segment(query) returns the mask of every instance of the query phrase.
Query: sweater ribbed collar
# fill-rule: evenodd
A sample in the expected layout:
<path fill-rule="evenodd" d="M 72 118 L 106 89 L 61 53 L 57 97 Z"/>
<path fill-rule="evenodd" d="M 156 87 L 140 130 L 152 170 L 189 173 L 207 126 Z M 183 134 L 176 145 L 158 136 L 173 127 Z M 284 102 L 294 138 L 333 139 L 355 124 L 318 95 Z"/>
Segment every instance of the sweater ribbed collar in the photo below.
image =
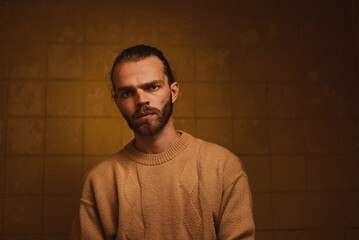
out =
<path fill-rule="evenodd" d="M 155 154 L 150 154 L 144 153 L 140 151 L 135 148 L 134 139 L 125 146 L 124 150 L 124 154 L 132 160 L 140 164 L 152 166 L 159 165 L 171 160 L 180 154 L 188 147 L 191 142 L 193 138 L 191 135 L 183 131 L 178 131 L 181 135 L 177 142 L 167 150 L 163 152 Z"/>

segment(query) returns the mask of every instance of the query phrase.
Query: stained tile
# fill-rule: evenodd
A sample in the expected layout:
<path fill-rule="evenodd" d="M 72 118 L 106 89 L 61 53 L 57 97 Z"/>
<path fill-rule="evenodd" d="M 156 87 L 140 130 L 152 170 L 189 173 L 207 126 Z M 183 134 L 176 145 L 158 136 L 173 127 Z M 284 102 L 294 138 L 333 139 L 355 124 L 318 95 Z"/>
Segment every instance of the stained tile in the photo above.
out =
<path fill-rule="evenodd" d="M 257 48 L 237 48 L 232 50 L 231 59 L 231 73 L 232 71 L 231 77 L 232 81 L 236 82 L 259 83 L 263 83 L 269 81 L 268 76 L 267 61 L 265 55 L 266 54 L 263 49 Z"/>
<path fill-rule="evenodd" d="M 82 82 L 62 81 L 52 81 L 47 84 L 47 114 L 51 116 L 81 116 L 83 113 L 83 86 Z"/>
<path fill-rule="evenodd" d="M 46 124 L 46 154 L 82 154 L 83 139 L 82 135 L 83 131 L 83 125 L 81 119 L 47 119 Z"/>
<path fill-rule="evenodd" d="M 325 120 L 307 120 L 305 126 L 306 124 L 306 144 L 307 152 L 311 154 L 334 154 L 340 152 L 339 131 L 339 125 L 337 121 Z"/>
<path fill-rule="evenodd" d="M 122 15 L 117 12 L 113 10 L 101 8 L 88 9 L 87 13 L 85 34 L 86 38 L 85 38 L 87 42 L 92 43 L 120 43 L 123 30 L 121 26 L 122 19 Z"/>
<path fill-rule="evenodd" d="M 6 122 L 4 118 L 0 118 L 0 157 L 3 154 L 5 154 L 5 140 L 6 126 Z"/>
<path fill-rule="evenodd" d="M 359 111 L 357 105 L 359 101 L 358 93 L 359 87 L 357 84 L 347 84 L 349 85 L 340 84 L 340 86 L 338 86 L 337 98 L 338 102 L 338 116 L 341 117 L 358 117 L 359 115 Z"/>
<path fill-rule="evenodd" d="M 186 132 L 192 135 L 196 136 L 197 134 L 196 120 L 194 118 L 186 119 L 178 119 L 174 118 L 174 122 L 176 129 L 185 131 Z"/>
<path fill-rule="evenodd" d="M 250 187 L 252 192 L 263 191 L 270 191 L 271 189 L 271 175 L 270 162 L 269 157 L 265 156 L 242 156 L 241 159 L 244 162 L 245 170 L 248 176 Z"/>
<path fill-rule="evenodd" d="M 289 231 L 285 231 L 286 230 L 282 231 L 275 231 L 274 234 L 274 239 L 277 240 L 285 240 L 289 239 L 294 240 L 298 240 L 307 239 L 307 232 L 298 230 Z"/>
<path fill-rule="evenodd" d="M 312 228 L 326 228 L 343 227 L 343 198 L 341 193 L 310 193 L 308 196 L 308 225 Z"/>
<path fill-rule="evenodd" d="M 175 78 L 180 84 L 181 88 L 184 82 L 195 81 L 195 57 L 194 59 L 195 52 L 195 48 L 191 47 L 185 47 L 175 46 L 173 47 L 161 47 L 161 50 L 168 61 Z"/>
<path fill-rule="evenodd" d="M 25 194 L 34 194 L 43 192 L 43 161 L 42 157 L 7 157 L 6 162 L 6 192 L 12 194 L 18 193 Z"/>
<path fill-rule="evenodd" d="M 46 234 L 68 234 L 69 230 L 71 226 L 75 213 L 77 205 L 78 200 L 78 196 L 45 196 L 44 209 L 44 227 L 43 232 Z"/>
<path fill-rule="evenodd" d="M 357 229 L 348 229 L 347 231 L 346 229 L 345 235 L 345 239 L 348 240 L 355 240 L 359 239 L 359 230 Z"/>
<path fill-rule="evenodd" d="M 196 109 L 197 117 L 231 117 L 231 111 L 232 105 L 230 93 L 231 86 L 229 84 L 209 83 L 201 83 L 196 85 Z"/>
<path fill-rule="evenodd" d="M 49 24 L 48 22 L 49 27 L 48 40 L 51 42 L 72 43 L 76 43 L 83 42 L 84 36 L 84 30 L 85 14 L 83 8 L 65 7 L 58 7 L 54 8 L 50 8 L 49 11 Z"/>
<path fill-rule="evenodd" d="M 42 229 L 42 221 L 43 203 L 42 196 L 33 196 L 24 195 L 20 196 L 5 196 L 4 223 L 4 233 L 21 234 L 32 234 L 41 233 Z"/>
<path fill-rule="evenodd" d="M 7 154 L 42 154 L 44 145 L 44 121 L 39 119 L 9 119 L 7 129 Z"/>
<path fill-rule="evenodd" d="M 257 231 L 256 229 L 255 238 L 258 240 L 273 240 L 273 233 L 269 231 Z"/>
<path fill-rule="evenodd" d="M 341 190 L 343 183 L 343 168 L 346 164 L 342 162 L 335 156 L 307 156 L 307 169 L 308 169 L 307 173 L 308 189 L 311 190 L 324 191 L 337 190 Z M 344 178 L 348 177 L 349 175 L 344 174 Z"/>
<path fill-rule="evenodd" d="M 125 47 L 130 47 L 139 44 L 145 43 L 152 46 L 156 46 L 159 44 L 160 32 L 158 27 L 159 21 L 159 17 L 156 17 L 156 15 L 149 11 L 133 11 L 124 13 L 124 18 L 127 21 L 123 21 L 123 42 Z M 134 28 L 137 31 L 133 31 Z M 140 18 L 136 16 L 141 16 Z M 166 52 L 163 53 L 166 54 Z"/>
<path fill-rule="evenodd" d="M 341 159 L 341 163 L 340 163 L 343 168 L 343 189 L 351 191 L 355 190 L 359 190 L 359 177 L 358 173 L 359 169 L 359 157 L 357 156 L 343 156 Z"/>
<path fill-rule="evenodd" d="M 54 44 L 49 46 L 48 55 L 48 69 L 47 73 L 49 78 L 61 79 L 72 78 L 81 78 L 83 74 L 83 56 L 84 50 L 83 46 L 79 45 L 67 44 Z"/>
<path fill-rule="evenodd" d="M 268 112 L 267 95 L 268 90 L 266 86 L 261 84 L 234 84 L 232 88 L 234 115 L 236 117 L 264 117 L 268 116 Z"/>
<path fill-rule="evenodd" d="M 348 154 L 355 154 L 359 153 L 359 121 L 355 120 L 344 120 L 340 121 L 340 130 L 341 148 L 343 153 Z"/>
<path fill-rule="evenodd" d="M 332 118 L 336 116 L 336 90 L 334 86 L 327 84 L 312 84 L 303 86 L 303 94 L 304 114 L 306 117 L 321 118 L 327 118 L 331 117 Z"/>
<path fill-rule="evenodd" d="M 280 119 L 276 120 L 270 120 L 270 141 L 271 153 L 276 154 L 299 154 L 305 152 L 304 139 L 304 125 L 302 120 Z"/>
<path fill-rule="evenodd" d="M 46 157 L 45 162 L 45 194 L 79 194 L 81 185 L 82 173 L 82 156 L 75 157 L 71 157 L 64 156 L 60 157 Z"/>
<path fill-rule="evenodd" d="M 186 83 L 180 83 L 180 89 L 178 97 L 175 103 L 174 104 L 173 110 L 174 110 L 173 116 L 176 117 L 194 117 L 196 113 L 195 93 L 196 87 L 194 83 L 188 83 L 184 82 Z"/>
<path fill-rule="evenodd" d="M 3 2 L 0 1 L 0 36 L 2 36 L 1 40 L 0 38 L 0 43 L 7 43 L 8 41 L 8 28 L 6 23 L 8 22 L 9 8 L 6 8 L 2 7 Z M 1 53 L 0 55 L 1 57 Z M 1 63 L 0 65 L 1 67 Z"/>
<path fill-rule="evenodd" d="M 306 238 L 304 239 L 311 240 L 344 240 L 344 234 L 342 230 L 332 229 L 327 229 L 323 230 L 307 230 L 306 233 Z"/>
<path fill-rule="evenodd" d="M 229 49 L 223 48 L 196 48 L 195 55 L 196 66 L 195 71 L 196 80 L 199 81 L 227 82 L 231 80 L 230 69 L 230 62 L 231 58 Z"/>
<path fill-rule="evenodd" d="M 244 119 L 242 120 L 234 120 L 234 140 L 235 152 L 239 154 L 267 154 L 269 151 L 269 128 L 268 123 L 269 122 L 257 119 L 249 120 Z"/>
<path fill-rule="evenodd" d="M 302 157 L 280 156 L 271 156 L 272 176 L 272 186 L 273 190 L 280 191 L 303 190 L 305 190 L 306 186 L 306 168 L 305 159 Z"/>
<path fill-rule="evenodd" d="M 25 43 L 23 44 L 9 44 L 8 74 L 10 78 L 24 78 L 22 79 L 36 78 L 36 79 L 40 78 L 42 79 L 46 77 L 46 44 L 31 44 Z"/>
<path fill-rule="evenodd" d="M 111 69 L 114 61 L 119 54 L 121 49 L 119 45 L 90 44 L 86 45 L 85 54 L 84 64 L 85 72 L 85 77 L 88 79 L 99 79 L 104 81 L 109 82 L 111 78 Z"/>
<path fill-rule="evenodd" d="M 112 154 L 120 150 L 125 144 L 122 139 L 122 127 L 125 123 L 124 124 L 124 120 L 116 118 L 112 119 L 108 118 L 100 118 L 96 119 L 85 119 L 85 137 L 84 141 L 85 150 L 85 154 L 102 154 L 100 155 L 108 154 Z"/>
<path fill-rule="evenodd" d="M 38 116 L 44 114 L 44 82 L 35 81 L 31 82 L 29 81 L 13 81 L 9 83 L 8 100 L 8 105 L 7 110 L 10 115 L 19 115 Z"/>
<path fill-rule="evenodd" d="M 109 79 L 107 82 L 103 81 L 96 81 L 98 82 L 90 81 L 85 83 L 85 116 L 121 116 L 121 114 L 115 103 L 114 99 L 112 97 L 112 86 Z"/>
<path fill-rule="evenodd" d="M 252 197 L 253 199 L 253 206 L 254 212 L 253 212 L 256 225 L 256 229 L 260 230 L 264 230 L 271 229 L 273 225 L 272 220 L 271 194 L 265 193 L 254 193 Z"/>
<path fill-rule="evenodd" d="M 271 117 L 292 117 L 290 118 L 299 117 L 303 117 L 302 89 L 298 85 L 280 84 L 272 84 L 268 86 L 268 98 L 269 112 Z"/>
<path fill-rule="evenodd" d="M 160 45 L 191 45 L 195 44 L 195 40 L 192 38 L 195 34 L 194 19 L 188 12 L 187 8 L 185 12 L 184 10 L 180 15 L 163 12 L 161 18 L 159 18 L 159 23 L 158 28 L 160 37 L 159 42 Z"/>
<path fill-rule="evenodd" d="M 10 42 L 46 42 L 46 29 L 47 25 L 46 16 L 46 8 L 42 7 L 17 7 L 13 8 L 9 11 L 8 30 L 8 36 Z M 12 30 L 16 28 L 16 31 Z"/>
<path fill-rule="evenodd" d="M 0 79 L 4 79 L 8 77 L 8 51 L 7 46 L 6 44 L 0 44 Z M 0 35 L 3 36 L 5 36 L 1 34 L 1 30 L 0 31 Z M 1 16 L 1 8 L 0 10 L 0 14 Z M 0 21 L 1 21 L 1 17 L 0 16 Z M 0 29 L 1 29 L 1 25 L 0 24 Z M 1 39 L 0 42 L 1 43 Z"/>
<path fill-rule="evenodd" d="M 303 193 L 276 193 L 272 195 L 273 201 L 273 221 L 274 228 L 279 229 L 294 229 L 303 228 L 307 226 L 307 195 Z"/>
<path fill-rule="evenodd" d="M 198 119 L 197 122 L 197 136 L 202 139 L 211 142 L 213 142 L 227 148 L 232 151 L 233 151 L 233 127 L 232 120 L 224 119 Z"/>

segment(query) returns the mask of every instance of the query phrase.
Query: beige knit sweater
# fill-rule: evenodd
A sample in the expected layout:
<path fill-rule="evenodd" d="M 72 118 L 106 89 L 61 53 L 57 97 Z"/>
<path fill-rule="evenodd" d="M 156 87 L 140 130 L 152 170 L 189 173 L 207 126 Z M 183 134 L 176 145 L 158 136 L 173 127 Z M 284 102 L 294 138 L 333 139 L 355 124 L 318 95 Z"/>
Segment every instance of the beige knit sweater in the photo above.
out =
<path fill-rule="evenodd" d="M 85 178 L 80 201 L 79 210 L 73 224 L 71 235 L 73 239 L 236 239 L 254 239 L 254 224 L 252 213 L 251 193 L 248 185 L 247 176 L 238 157 L 222 147 L 196 138 L 185 132 L 180 132 L 182 135 L 175 145 L 166 151 L 158 154 L 145 154 L 137 150 L 132 141 L 121 151 L 90 170 Z"/>

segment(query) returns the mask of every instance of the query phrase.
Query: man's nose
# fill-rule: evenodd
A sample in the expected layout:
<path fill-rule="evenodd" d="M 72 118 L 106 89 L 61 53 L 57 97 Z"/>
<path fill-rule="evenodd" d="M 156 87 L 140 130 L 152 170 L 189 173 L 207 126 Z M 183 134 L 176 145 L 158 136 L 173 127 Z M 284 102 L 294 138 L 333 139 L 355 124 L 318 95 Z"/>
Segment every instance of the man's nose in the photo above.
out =
<path fill-rule="evenodd" d="M 142 90 L 138 90 L 136 93 L 136 105 L 148 104 L 149 103 L 148 98 L 146 92 L 145 92 Z"/>

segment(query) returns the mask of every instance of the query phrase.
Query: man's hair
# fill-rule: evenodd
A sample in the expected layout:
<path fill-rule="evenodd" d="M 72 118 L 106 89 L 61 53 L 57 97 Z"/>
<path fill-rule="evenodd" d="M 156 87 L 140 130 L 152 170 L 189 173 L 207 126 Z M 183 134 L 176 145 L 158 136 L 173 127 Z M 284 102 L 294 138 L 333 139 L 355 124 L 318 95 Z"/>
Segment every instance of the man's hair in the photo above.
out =
<path fill-rule="evenodd" d="M 120 54 L 116 59 L 113 64 L 111 72 L 111 79 L 113 90 L 113 97 L 115 98 L 117 97 L 116 90 L 114 85 L 113 76 L 114 70 L 117 65 L 128 62 L 136 62 L 144 59 L 148 57 L 154 56 L 158 58 L 163 64 L 163 68 L 164 72 L 168 79 L 169 86 L 174 82 L 175 82 L 171 69 L 167 60 L 164 56 L 162 52 L 156 48 L 150 46 L 142 45 L 137 45 L 123 50 Z"/>

